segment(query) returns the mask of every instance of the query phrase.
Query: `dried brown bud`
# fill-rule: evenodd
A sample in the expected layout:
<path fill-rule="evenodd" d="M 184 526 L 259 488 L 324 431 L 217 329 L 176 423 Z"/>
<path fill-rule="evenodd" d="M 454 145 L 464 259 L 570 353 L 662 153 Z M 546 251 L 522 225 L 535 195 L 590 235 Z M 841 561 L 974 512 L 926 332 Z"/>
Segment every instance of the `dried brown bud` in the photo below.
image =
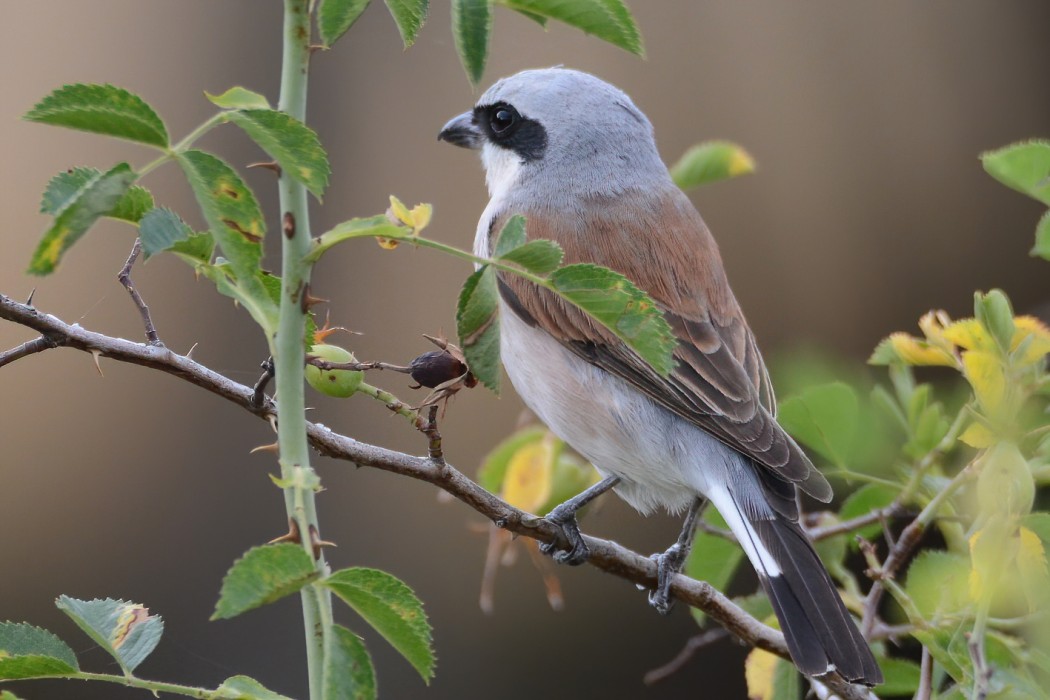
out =
<path fill-rule="evenodd" d="M 410 362 L 411 376 L 419 385 L 429 388 L 433 388 L 462 376 L 469 371 L 467 366 L 460 360 L 445 350 L 426 352 Z M 470 374 L 463 382 L 468 386 L 473 386 L 476 381 Z"/>

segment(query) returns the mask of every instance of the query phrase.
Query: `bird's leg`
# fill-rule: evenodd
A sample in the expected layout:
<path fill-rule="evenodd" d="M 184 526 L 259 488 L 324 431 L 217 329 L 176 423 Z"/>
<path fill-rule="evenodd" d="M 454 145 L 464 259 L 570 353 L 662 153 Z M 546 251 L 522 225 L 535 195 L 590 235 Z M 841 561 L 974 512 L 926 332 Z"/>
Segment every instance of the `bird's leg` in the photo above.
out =
<path fill-rule="evenodd" d="M 652 557 L 657 562 L 658 578 L 657 586 L 649 595 L 649 603 L 661 614 L 668 614 L 675 603 L 670 594 L 670 587 L 673 576 L 680 572 L 694 543 L 698 518 L 706 505 L 707 499 L 702 496 L 697 496 L 688 512 L 679 537 L 675 544 L 665 551 Z"/>
<path fill-rule="evenodd" d="M 539 548 L 544 554 L 551 555 L 556 562 L 575 566 L 583 563 L 589 555 L 588 548 L 582 537 L 575 514 L 594 499 L 617 485 L 622 480 L 618 477 L 613 476 L 606 478 L 554 508 L 545 518 L 549 522 L 559 527 L 570 544 L 569 550 L 559 550 L 556 543 L 540 543 Z"/>

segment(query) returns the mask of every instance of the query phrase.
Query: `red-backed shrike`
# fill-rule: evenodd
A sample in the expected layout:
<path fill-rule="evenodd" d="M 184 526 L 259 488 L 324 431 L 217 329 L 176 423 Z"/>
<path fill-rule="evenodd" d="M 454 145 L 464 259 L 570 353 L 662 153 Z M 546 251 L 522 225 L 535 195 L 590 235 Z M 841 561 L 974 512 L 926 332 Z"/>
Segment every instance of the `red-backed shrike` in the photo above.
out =
<path fill-rule="evenodd" d="M 776 421 L 774 393 L 756 341 L 728 284 L 716 243 L 695 208 L 672 180 L 656 149 L 651 123 L 624 92 L 586 73 L 557 68 L 525 71 L 499 81 L 481 96 L 475 108 L 449 121 L 438 137 L 455 145 L 480 150 L 491 198 L 480 220 L 474 245 L 476 253 L 487 256 L 505 222 L 516 213 L 526 216 L 528 237 L 554 240 L 564 248 L 567 263 L 599 263 L 625 275 L 658 302 L 677 338 L 675 370 L 662 378 L 620 340 L 576 308 L 518 276 L 500 274 L 501 354 L 507 373 L 524 401 L 556 434 L 592 462 L 605 479 L 547 516 L 564 530 L 572 549 L 554 553 L 557 560 L 579 564 L 587 553 L 573 514 L 585 502 L 611 488 L 643 514 L 660 506 L 673 513 L 689 510 L 679 542 L 657 557 L 660 583 L 649 599 L 659 611 L 668 611 L 670 578 L 680 570 L 693 539 L 697 514 L 707 498 L 717 507 L 751 561 L 773 605 L 797 667 L 814 677 L 835 670 L 848 680 L 874 685 L 883 679 L 870 650 L 798 522 L 797 490 L 827 503 L 833 495 L 829 484 Z"/>

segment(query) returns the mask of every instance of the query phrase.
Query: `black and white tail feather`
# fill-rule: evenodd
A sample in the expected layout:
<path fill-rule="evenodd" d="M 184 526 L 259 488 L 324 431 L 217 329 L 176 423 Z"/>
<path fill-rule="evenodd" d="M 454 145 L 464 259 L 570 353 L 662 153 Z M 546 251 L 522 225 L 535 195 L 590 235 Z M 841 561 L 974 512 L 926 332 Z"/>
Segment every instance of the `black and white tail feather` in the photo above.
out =
<path fill-rule="evenodd" d="M 872 686 L 881 684 L 883 677 L 866 641 L 842 601 L 832 580 L 796 519 L 775 511 L 759 514 L 752 513 L 728 488 L 723 498 L 714 500 L 728 500 L 720 510 L 732 530 L 748 555 L 768 596 L 785 635 L 788 648 L 797 667 L 806 675 L 815 676 L 836 672 L 849 681 Z"/>

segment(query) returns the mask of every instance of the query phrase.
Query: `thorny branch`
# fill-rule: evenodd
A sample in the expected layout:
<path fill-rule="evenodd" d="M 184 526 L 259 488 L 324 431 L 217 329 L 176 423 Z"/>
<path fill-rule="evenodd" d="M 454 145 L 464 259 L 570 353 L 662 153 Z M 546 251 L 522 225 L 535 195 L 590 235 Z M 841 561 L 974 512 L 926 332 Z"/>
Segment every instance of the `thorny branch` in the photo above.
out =
<path fill-rule="evenodd" d="M 545 542 L 563 539 L 561 530 L 544 519 L 517 509 L 486 490 L 442 459 L 414 456 L 362 442 L 336 433 L 325 426 L 307 423 L 309 442 L 321 455 L 379 469 L 434 484 L 507 531 Z M 0 294 L 0 318 L 37 331 L 60 345 L 171 374 L 221 397 L 266 420 L 273 420 L 277 408 L 269 399 L 256 406 L 254 389 L 241 384 L 165 347 L 142 344 L 89 331 L 77 325 L 70 325 L 53 316 Z M 677 574 L 672 581 L 671 592 L 679 601 L 702 610 L 743 642 L 785 658 L 790 658 L 782 633 L 758 621 L 709 584 Z M 614 542 L 584 535 L 590 554 L 587 564 L 642 587 L 653 588 L 658 582 L 655 562 Z M 823 677 L 821 682 L 843 700 L 870 700 L 873 696 L 867 688 L 852 685 L 837 675 Z"/>
<path fill-rule="evenodd" d="M 118 280 L 125 288 L 138 309 L 143 321 L 146 336 L 149 344 L 155 346 L 163 346 L 154 325 L 148 307 L 131 280 L 131 270 L 141 251 L 141 238 L 136 238 L 134 244 L 125 264 L 118 274 Z"/>

